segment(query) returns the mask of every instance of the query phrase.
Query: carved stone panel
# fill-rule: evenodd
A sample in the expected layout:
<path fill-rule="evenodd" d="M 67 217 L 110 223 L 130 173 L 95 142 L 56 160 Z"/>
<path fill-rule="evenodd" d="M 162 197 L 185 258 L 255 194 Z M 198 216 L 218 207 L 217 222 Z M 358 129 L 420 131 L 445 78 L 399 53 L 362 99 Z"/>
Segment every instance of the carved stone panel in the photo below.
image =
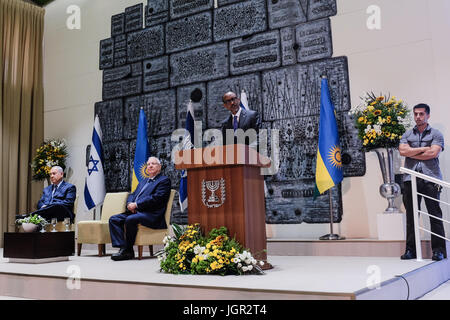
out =
<path fill-rule="evenodd" d="M 335 16 L 337 13 L 337 9 L 336 0 L 309 0 L 308 17 L 308 21 L 310 21 L 327 17 Z"/>
<path fill-rule="evenodd" d="M 258 111 L 261 116 L 262 108 L 261 80 L 258 73 L 254 73 L 237 77 L 229 78 L 208 83 L 207 96 L 208 113 L 207 124 L 208 129 L 211 128 L 220 128 L 222 123 L 230 114 L 228 110 L 224 108 L 222 98 L 225 93 L 229 91 L 234 91 L 239 97 L 242 90 L 245 90 L 247 97 L 250 109 Z"/>
<path fill-rule="evenodd" d="M 136 62 L 138 63 L 133 63 L 131 66 L 131 73 L 133 77 L 138 76 L 142 76 L 143 74 L 143 63 L 141 62 Z"/>
<path fill-rule="evenodd" d="M 280 138 L 280 166 L 277 174 L 268 179 L 272 181 L 295 181 L 301 179 L 314 179 L 315 175 L 319 127 L 319 115 L 315 116 L 311 116 L 277 121 L 272 122 L 273 129 L 278 129 Z M 350 117 L 345 113 L 337 113 L 337 120 L 343 164 L 343 171 L 344 177 L 357 176 L 363 176 L 365 173 L 365 157 L 357 137 L 357 131 Z"/>
<path fill-rule="evenodd" d="M 100 125 L 102 132 L 102 142 L 105 143 L 111 141 L 115 141 L 123 139 L 123 106 L 121 98 L 120 99 L 102 102 L 97 102 L 95 105 L 95 114 L 99 116 Z"/>
<path fill-rule="evenodd" d="M 127 38 L 126 34 L 122 34 L 115 37 L 114 56 L 114 66 L 121 66 L 127 63 Z"/>
<path fill-rule="evenodd" d="M 154 59 L 144 60 L 143 64 L 144 76 L 144 84 L 143 86 L 144 92 L 157 91 L 157 90 L 166 89 L 169 87 L 169 73 L 168 56 L 162 56 Z"/>
<path fill-rule="evenodd" d="M 294 27 L 286 27 L 280 30 L 281 51 L 282 65 L 285 66 L 295 64 L 297 60 L 296 50 L 298 46 L 296 43 L 296 38 L 295 31 Z"/>
<path fill-rule="evenodd" d="M 129 32 L 142 29 L 143 15 L 143 5 L 144 4 L 140 3 L 139 4 L 129 7 L 128 6 L 125 10 L 125 32 Z"/>
<path fill-rule="evenodd" d="M 226 42 L 214 45 L 200 48 L 170 55 L 170 61 L 171 73 L 170 77 L 171 81 L 171 86 L 175 86 L 197 82 L 210 80 L 227 77 L 229 73 L 228 62 L 228 47 Z"/>
<path fill-rule="evenodd" d="M 121 141 L 117 142 L 110 142 L 103 145 L 105 165 L 104 166 L 106 190 L 110 192 L 126 191 L 130 190 L 129 173 L 129 143 L 126 141 Z"/>
<path fill-rule="evenodd" d="M 175 19 L 181 17 L 193 14 L 206 10 L 213 8 L 213 0 L 170 0 L 170 15 L 171 19 Z"/>
<path fill-rule="evenodd" d="M 297 55 L 299 63 L 331 57 L 333 52 L 331 33 L 330 19 L 323 19 L 299 25 L 296 28 L 296 42 L 299 48 Z"/>
<path fill-rule="evenodd" d="M 172 115 L 176 115 L 176 94 L 174 89 L 170 90 L 165 90 L 141 96 L 132 97 L 125 100 L 124 109 L 124 137 L 127 139 L 135 139 L 137 135 L 137 129 L 139 121 L 139 111 L 142 106 L 145 112 L 148 124 L 147 129 L 148 137 L 172 134 L 176 127 L 176 116 L 167 116 L 168 114 Z"/>
<path fill-rule="evenodd" d="M 124 33 L 125 31 L 125 14 L 123 13 L 119 13 L 121 14 L 113 15 L 111 18 L 111 36 L 113 37 Z"/>
<path fill-rule="evenodd" d="M 131 75 L 131 67 L 130 65 L 127 65 L 123 66 L 110 69 L 104 70 L 103 73 L 103 83 L 123 79 Z"/>
<path fill-rule="evenodd" d="M 343 172 L 345 177 L 349 177 L 364 176 L 366 172 L 365 152 L 362 151 L 362 144 L 358 136 L 358 131 L 351 116 L 346 112 L 341 112 L 336 114 L 337 121 L 342 152 Z"/>
<path fill-rule="evenodd" d="M 268 5 L 269 19 L 269 26 L 271 29 L 280 28 L 306 22 L 307 20 L 307 14 L 308 10 L 309 0 L 267 0 Z"/>
<path fill-rule="evenodd" d="M 336 0 L 268 0 L 269 26 L 272 29 L 295 25 L 306 22 L 333 16 L 337 14 Z"/>
<path fill-rule="evenodd" d="M 202 121 L 202 126 L 203 130 L 207 129 L 206 124 L 206 86 L 204 82 L 196 84 L 180 87 L 177 88 L 177 93 L 178 111 L 177 115 L 178 119 L 178 124 L 177 128 L 185 128 L 186 124 L 187 107 L 190 99 L 192 101 L 194 113 L 194 121 Z"/>
<path fill-rule="evenodd" d="M 346 57 L 339 57 L 274 70 L 263 73 L 263 95 L 264 113 L 263 120 L 269 121 L 307 116 L 318 115 L 320 111 L 320 94 L 321 76 L 324 74 L 328 75 L 329 86 L 331 95 L 337 112 L 350 110 L 350 96 L 349 91 L 348 68 Z"/>
<path fill-rule="evenodd" d="M 301 118 L 283 120 L 272 122 L 273 129 L 278 129 L 280 132 L 280 166 L 277 174 L 272 176 L 272 180 L 281 181 L 294 181 L 300 179 L 313 179 L 315 176 L 315 168 L 317 145 L 318 123 L 316 117 L 303 117 Z"/>
<path fill-rule="evenodd" d="M 148 4 L 145 8 L 145 26 L 148 27 L 163 23 L 168 21 L 169 17 L 169 7 L 168 0 L 148 0 Z"/>
<path fill-rule="evenodd" d="M 328 192 L 320 196 L 315 199 L 313 198 L 315 182 L 314 180 L 301 180 L 294 182 L 266 182 L 268 192 L 266 198 L 266 223 L 283 224 L 314 223 L 330 223 L 330 210 L 329 197 Z M 331 188 L 332 192 L 333 216 L 333 222 L 337 223 L 342 220 L 342 200 L 340 188 Z"/>
<path fill-rule="evenodd" d="M 176 89 L 171 89 L 169 90 L 164 90 L 148 94 L 144 96 L 144 109 L 145 109 L 150 111 L 149 122 L 150 120 L 149 129 L 149 135 L 154 136 L 166 135 L 171 134 L 176 128 Z"/>
<path fill-rule="evenodd" d="M 128 96 L 140 94 L 142 91 L 142 77 L 136 77 L 132 78 L 104 83 L 103 86 L 103 100 L 115 99 L 115 98 Z"/>
<path fill-rule="evenodd" d="M 223 7 L 220 7 L 214 11 L 214 39 L 216 42 L 249 35 L 264 31 L 267 29 L 267 22 L 266 15 L 265 0 L 252 0 L 250 1 L 245 1 Z"/>
<path fill-rule="evenodd" d="M 274 68 L 281 65 L 280 49 L 280 35 L 278 30 L 260 34 L 250 37 L 243 38 L 230 41 L 230 68 L 231 74 L 239 74 L 252 72 L 260 70 Z"/>
<path fill-rule="evenodd" d="M 200 46 L 201 45 L 212 43 L 212 16 L 210 11 L 191 16 L 166 23 L 166 49 L 168 53 L 175 52 Z"/>
<path fill-rule="evenodd" d="M 149 58 L 155 57 L 164 53 L 164 29 L 162 25 L 158 25 L 158 26 L 147 28 L 143 30 L 128 34 L 127 45 L 127 52 L 128 62 L 133 62 Z"/>
<path fill-rule="evenodd" d="M 101 70 L 113 67 L 114 65 L 113 57 L 114 51 L 114 41 L 112 38 L 108 38 L 100 41 L 100 45 L 99 50 L 100 48 L 99 58 L 100 56 L 99 69 Z"/>

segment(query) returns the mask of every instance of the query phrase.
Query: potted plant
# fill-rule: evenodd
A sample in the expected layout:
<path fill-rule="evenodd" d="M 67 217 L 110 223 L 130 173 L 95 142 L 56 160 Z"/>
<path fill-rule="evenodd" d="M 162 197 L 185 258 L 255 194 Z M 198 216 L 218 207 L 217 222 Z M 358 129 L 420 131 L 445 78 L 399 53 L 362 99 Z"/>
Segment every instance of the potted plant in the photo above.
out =
<path fill-rule="evenodd" d="M 17 219 L 15 224 L 19 226 L 22 225 L 24 231 L 27 232 L 34 232 L 39 230 L 40 229 L 45 228 L 47 222 L 44 218 L 37 214 L 32 214 L 29 216 L 21 219 Z"/>

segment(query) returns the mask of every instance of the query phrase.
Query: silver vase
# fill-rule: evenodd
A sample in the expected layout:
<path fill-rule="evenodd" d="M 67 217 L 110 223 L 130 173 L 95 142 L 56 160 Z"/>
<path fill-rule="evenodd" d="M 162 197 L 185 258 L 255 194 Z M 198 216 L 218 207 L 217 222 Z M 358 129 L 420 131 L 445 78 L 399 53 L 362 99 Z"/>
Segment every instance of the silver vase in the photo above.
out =
<path fill-rule="evenodd" d="M 383 212 L 387 214 L 396 213 L 401 213 L 401 211 L 396 207 L 395 203 L 395 199 L 400 195 L 401 191 L 400 185 L 395 182 L 395 178 L 393 164 L 393 156 L 394 148 L 382 148 L 374 150 L 377 154 L 383 179 L 383 183 L 379 189 L 381 195 L 388 200 L 388 208 Z"/>

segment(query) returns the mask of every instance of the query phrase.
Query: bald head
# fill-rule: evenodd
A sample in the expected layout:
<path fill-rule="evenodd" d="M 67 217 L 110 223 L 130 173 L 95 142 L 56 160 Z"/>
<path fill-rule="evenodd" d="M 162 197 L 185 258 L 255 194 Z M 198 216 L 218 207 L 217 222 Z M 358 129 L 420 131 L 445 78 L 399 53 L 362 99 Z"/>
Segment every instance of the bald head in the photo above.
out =
<path fill-rule="evenodd" d="M 225 93 L 222 98 L 223 102 L 225 108 L 231 112 L 232 114 L 236 114 L 238 112 L 240 105 L 240 100 L 234 92 L 230 91 L 226 93 Z"/>

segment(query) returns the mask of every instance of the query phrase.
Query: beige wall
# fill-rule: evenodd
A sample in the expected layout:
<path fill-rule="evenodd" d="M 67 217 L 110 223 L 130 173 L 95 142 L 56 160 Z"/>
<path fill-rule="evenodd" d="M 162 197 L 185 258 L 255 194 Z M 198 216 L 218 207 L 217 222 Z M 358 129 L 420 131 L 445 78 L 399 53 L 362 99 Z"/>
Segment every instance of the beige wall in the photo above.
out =
<path fill-rule="evenodd" d="M 430 103 L 432 110 L 431 124 L 442 131 L 447 141 L 447 150 L 440 157 L 445 180 L 450 181 L 450 161 L 449 150 L 450 133 L 445 124 L 450 117 L 446 96 L 450 87 L 450 45 L 447 39 L 450 32 L 450 0 L 338 0 L 338 15 L 331 18 L 333 36 L 334 56 L 347 56 L 349 61 L 350 88 L 353 107 L 361 102 L 359 98 L 366 91 L 389 93 L 405 100 L 411 107 L 420 102 Z M 82 212 L 84 180 L 86 175 L 85 162 L 85 149 L 91 138 L 94 112 L 94 103 L 101 100 L 102 73 L 98 70 L 99 59 L 98 47 L 99 41 L 110 36 L 110 17 L 141 1 L 131 0 L 57 0 L 46 7 L 44 43 L 45 133 L 45 137 L 64 137 L 69 145 L 69 165 L 74 173 L 68 179 L 76 185 L 80 195 L 78 219 L 88 219 L 93 215 Z M 376 216 L 386 208 L 387 203 L 379 194 L 378 189 L 382 181 L 377 160 L 373 152 L 366 155 L 367 163 L 367 174 L 363 177 L 345 179 L 343 183 L 343 198 L 344 214 L 342 223 L 335 225 L 335 232 L 350 238 L 377 238 Z M 268 225 L 268 235 L 275 238 L 317 238 L 329 232 L 329 224 L 315 225 L 302 224 L 298 225 Z M 66 26 L 67 7 L 74 4 L 81 8 L 81 30 L 68 30 Z M 378 5 L 381 9 L 381 30 L 369 30 L 365 24 L 369 16 L 365 11 L 371 5 Z M 442 197 L 447 202 L 449 195 L 447 191 Z M 449 211 L 444 208 L 444 216 L 449 217 Z"/>

